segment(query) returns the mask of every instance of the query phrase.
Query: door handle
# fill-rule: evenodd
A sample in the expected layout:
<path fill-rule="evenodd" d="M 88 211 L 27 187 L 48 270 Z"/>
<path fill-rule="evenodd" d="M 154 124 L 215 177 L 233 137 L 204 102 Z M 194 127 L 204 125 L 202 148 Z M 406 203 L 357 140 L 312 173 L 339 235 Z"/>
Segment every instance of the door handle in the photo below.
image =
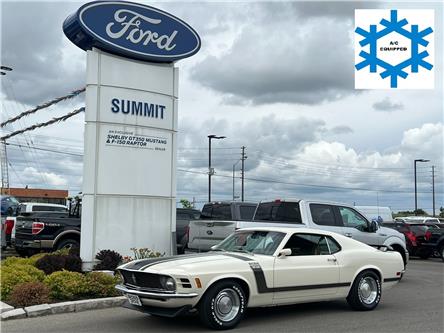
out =
<path fill-rule="evenodd" d="M 330 258 L 328 259 L 327 260 L 327 261 L 331 262 L 335 262 L 338 260 L 335 258 Z"/>
<path fill-rule="evenodd" d="M 352 235 L 351 233 L 346 233 L 344 234 L 346 237 L 350 237 L 351 239 Z"/>

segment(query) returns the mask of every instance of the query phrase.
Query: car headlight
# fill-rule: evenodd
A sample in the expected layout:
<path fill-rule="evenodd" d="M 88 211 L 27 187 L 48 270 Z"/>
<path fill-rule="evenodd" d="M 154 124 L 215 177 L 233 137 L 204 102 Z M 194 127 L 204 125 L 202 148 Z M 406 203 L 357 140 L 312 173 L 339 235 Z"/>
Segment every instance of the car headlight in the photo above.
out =
<path fill-rule="evenodd" d="M 161 283 L 164 288 L 165 289 L 169 291 L 175 291 L 176 287 L 176 285 L 174 279 L 171 277 L 166 276 L 162 276 L 161 279 Z"/>

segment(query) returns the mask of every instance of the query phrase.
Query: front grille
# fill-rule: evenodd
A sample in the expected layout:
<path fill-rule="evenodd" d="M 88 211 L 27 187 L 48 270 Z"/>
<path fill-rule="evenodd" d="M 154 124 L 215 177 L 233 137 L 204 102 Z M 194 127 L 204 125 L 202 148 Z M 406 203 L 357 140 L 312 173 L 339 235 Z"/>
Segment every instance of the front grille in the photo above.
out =
<path fill-rule="evenodd" d="M 160 275 L 142 272 L 133 271 L 119 270 L 123 277 L 125 285 L 135 286 L 140 288 L 151 289 L 156 289 L 160 290 L 164 289 L 160 281 Z"/>

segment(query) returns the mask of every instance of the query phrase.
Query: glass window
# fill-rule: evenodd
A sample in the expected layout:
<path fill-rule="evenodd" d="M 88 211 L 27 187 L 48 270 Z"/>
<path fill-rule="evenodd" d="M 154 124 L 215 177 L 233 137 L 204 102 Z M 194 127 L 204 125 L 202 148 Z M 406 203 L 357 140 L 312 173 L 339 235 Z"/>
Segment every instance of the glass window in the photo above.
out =
<path fill-rule="evenodd" d="M 232 218 L 231 209 L 231 205 L 229 204 L 209 204 L 204 206 L 202 211 L 201 218 L 204 219 L 225 220 L 231 220 Z"/>
<path fill-rule="evenodd" d="M 267 203 L 259 204 L 254 219 L 259 221 L 263 220 L 264 221 L 289 222 L 298 223 L 302 223 L 300 211 L 298 202 L 271 202 Z"/>
<path fill-rule="evenodd" d="M 317 204 L 310 204 L 310 209 L 312 217 L 313 222 L 319 225 L 323 225 L 334 226 L 336 225 L 335 220 L 333 209 L 334 208 L 329 205 Z"/>
<path fill-rule="evenodd" d="M 324 236 L 321 235 L 303 234 L 298 233 L 291 236 L 284 248 L 288 248 L 292 250 L 292 256 L 322 255 L 328 255 L 329 253 L 327 243 Z"/>
<path fill-rule="evenodd" d="M 347 227 L 351 227 L 356 228 L 360 230 L 365 230 L 367 227 L 367 220 L 361 215 L 352 209 L 345 207 L 339 207 L 339 211 L 342 218 L 343 225 Z"/>
<path fill-rule="evenodd" d="M 242 220 L 246 220 L 251 221 L 253 218 L 254 213 L 256 208 L 256 206 L 240 206 L 240 219 Z"/>
<path fill-rule="evenodd" d="M 32 211 L 42 211 L 53 212 L 51 211 L 62 212 L 67 211 L 67 208 L 63 207 L 51 206 L 47 206 L 33 205 L 32 207 Z"/>
<path fill-rule="evenodd" d="M 285 234 L 280 232 L 258 231 L 251 230 L 253 231 L 240 231 L 233 234 L 228 237 L 219 244 L 217 246 L 214 251 L 220 250 L 224 251 L 241 252 L 249 252 L 257 254 L 273 255 L 285 236 Z"/>
<path fill-rule="evenodd" d="M 331 237 L 326 237 L 330 249 L 330 253 L 333 254 L 339 252 L 341 249 L 340 245 Z"/>

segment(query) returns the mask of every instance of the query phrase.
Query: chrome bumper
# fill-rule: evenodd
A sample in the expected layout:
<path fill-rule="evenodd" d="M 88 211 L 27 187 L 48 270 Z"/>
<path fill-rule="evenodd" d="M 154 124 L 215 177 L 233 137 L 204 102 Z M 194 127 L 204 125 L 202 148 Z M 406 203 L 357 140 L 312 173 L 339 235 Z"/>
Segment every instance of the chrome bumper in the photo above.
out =
<path fill-rule="evenodd" d="M 184 299 L 197 297 L 199 295 L 196 293 L 188 293 L 184 294 L 170 293 L 165 293 L 149 292 L 131 289 L 128 288 L 123 285 L 116 285 L 115 288 L 121 292 L 136 295 L 142 297 L 140 298 L 159 299 Z"/>

